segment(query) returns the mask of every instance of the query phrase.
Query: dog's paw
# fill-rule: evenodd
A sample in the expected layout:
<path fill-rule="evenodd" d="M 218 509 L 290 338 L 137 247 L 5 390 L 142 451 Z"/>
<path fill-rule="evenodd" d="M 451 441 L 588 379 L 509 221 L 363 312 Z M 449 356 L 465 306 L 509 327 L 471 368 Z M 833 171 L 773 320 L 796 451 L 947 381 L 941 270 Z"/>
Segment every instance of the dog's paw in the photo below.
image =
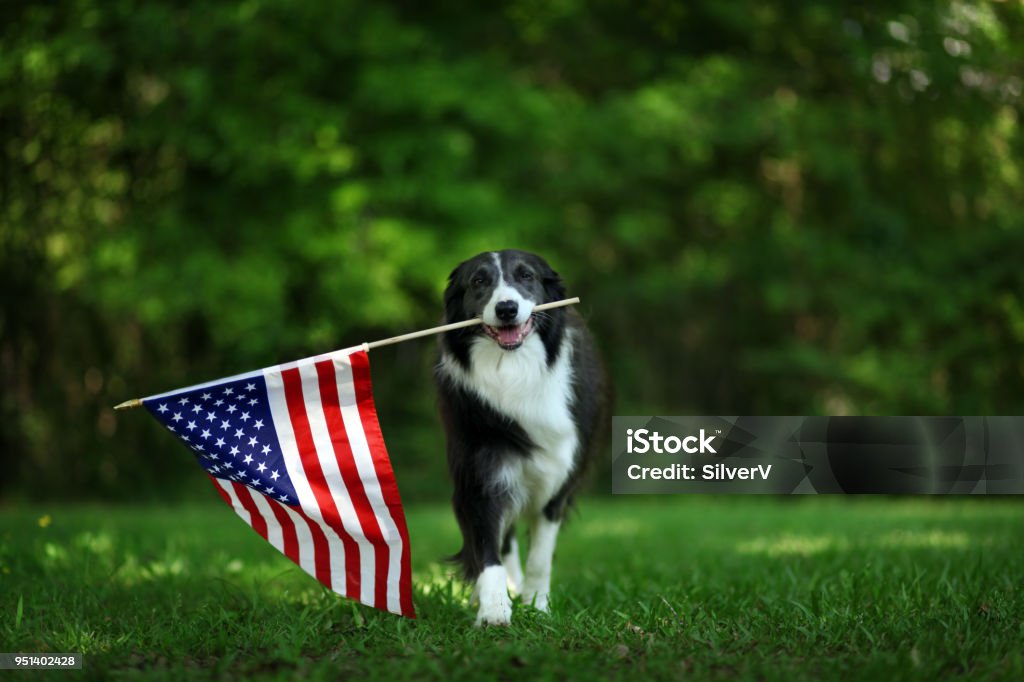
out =
<path fill-rule="evenodd" d="M 511 601 L 506 593 L 503 599 L 495 600 L 487 605 L 482 602 L 477 614 L 475 624 L 478 627 L 497 626 L 507 626 L 511 624 L 512 608 Z"/>
<path fill-rule="evenodd" d="M 512 605 L 507 586 L 507 575 L 503 566 L 498 565 L 486 567 L 479 577 L 477 583 L 479 598 L 479 608 L 476 620 L 476 626 L 508 626 L 511 620 Z"/>
<path fill-rule="evenodd" d="M 528 585 L 523 594 L 522 599 L 523 603 L 531 606 L 544 613 L 550 613 L 549 596 L 546 591 L 531 590 Z"/>

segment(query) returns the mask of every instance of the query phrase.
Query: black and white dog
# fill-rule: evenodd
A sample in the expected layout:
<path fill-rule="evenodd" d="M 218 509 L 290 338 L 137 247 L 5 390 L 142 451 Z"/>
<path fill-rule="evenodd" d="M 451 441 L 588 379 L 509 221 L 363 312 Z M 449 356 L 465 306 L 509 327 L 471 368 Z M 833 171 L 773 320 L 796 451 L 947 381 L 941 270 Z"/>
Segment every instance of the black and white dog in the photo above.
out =
<path fill-rule="evenodd" d="M 454 486 L 453 506 L 463 537 L 463 548 L 454 558 L 461 563 L 466 580 L 475 581 L 478 601 L 477 625 L 508 625 L 512 616 L 509 586 L 536 608 L 548 612 L 551 565 L 558 530 L 582 477 L 595 438 L 605 418 L 607 381 L 592 339 L 579 314 L 567 307 L 534 313 L 534 306 L 566 297 L 560 276 L 538 255 L 516 250 L 483 253 L 462 263 L 451 273 L 444 300 L 447 323 L 482 317 L 485 324 L 448 332 L 442 337 L 436 375 L 441 415 L 446 432 L 448 463 Z M 514 524 L 521 518 L 528 524 L 530 543 L 524 576 L 520 563 Z"/>

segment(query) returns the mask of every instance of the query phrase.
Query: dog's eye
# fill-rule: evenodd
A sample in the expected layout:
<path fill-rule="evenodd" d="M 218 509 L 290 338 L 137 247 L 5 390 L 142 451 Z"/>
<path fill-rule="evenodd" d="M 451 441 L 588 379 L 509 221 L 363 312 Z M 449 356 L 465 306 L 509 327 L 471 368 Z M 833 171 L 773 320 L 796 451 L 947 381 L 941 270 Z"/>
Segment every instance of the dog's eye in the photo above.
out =
<path fill-rule="evenodd" d="M 519 278 L 524 281 L 533 281 L 534 277 L 531 271 L 523 270 L 519 272 Z"/>
<path fill-rule="evenodd" d="M 485 282 L 485 278 L 481 276 L 476 276 L 471 281 L 472 286 L 482 286 Z"/>

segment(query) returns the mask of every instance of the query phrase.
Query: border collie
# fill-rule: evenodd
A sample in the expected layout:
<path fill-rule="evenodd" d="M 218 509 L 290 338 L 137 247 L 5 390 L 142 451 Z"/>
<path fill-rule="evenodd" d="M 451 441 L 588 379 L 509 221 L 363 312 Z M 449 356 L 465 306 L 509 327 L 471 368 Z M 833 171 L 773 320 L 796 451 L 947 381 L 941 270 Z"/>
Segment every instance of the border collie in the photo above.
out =
<path fill-rule="evenodd" d="M 597 433 L 605 420 L 607 380 L 592 339 L 579 313 L 566 307 L 534 313 L 534 305 L 566 298 L 560 276 L 538 255 L 516 250 L 482 253 L 460 264 L 450 275 L 444 298 L 446 323 L 482 316 L 484 324 L 445 333 L 440 342 L 440 358 L 435 372 L 441 416 L 447 437 L 447 458 L 454 487 L 453 506 L 463 537 L 463 548 L 452 558 L 460 563 L 466 580 L 475 582 L 474 595 L 479 601 L 476 625 L 509 625 L 512 611 L 509 587 L 537 609 L 548 612 L 551 566 L 558 530 L 581 480 Z M 521 569 L 515 523 L 521 519 L 527 524 L 530 541 L 525 573 Z"/>

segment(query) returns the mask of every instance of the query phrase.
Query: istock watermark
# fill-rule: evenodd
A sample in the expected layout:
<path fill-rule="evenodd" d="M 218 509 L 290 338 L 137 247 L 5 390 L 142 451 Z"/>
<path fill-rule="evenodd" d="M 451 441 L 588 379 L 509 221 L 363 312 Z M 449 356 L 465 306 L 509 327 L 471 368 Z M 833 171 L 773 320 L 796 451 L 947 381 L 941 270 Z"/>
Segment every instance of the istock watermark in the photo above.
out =
<path fill-rule="evenodd" d="M 641 429 L 627 429 L 627 452 L 641 454 L 649 452 L 661 454 L 674 454 L 681 451 L 692 454 L 699 453 L 707 453 L 716 454 L 716 450 L 712 447 L 711 442 L 713 436 L 705 434 L 705 430 L 701 428 L 699 435 L 680 438 L 676 436 L 670 436 L 666 438 L 657 432 L 643 428 Z M 700 445 L 694 446 L 694 442 Z"/>
<path fill-rule="evenodd" d="M 922 417 L 900 416 L 868 417 L 827 417 L 617 416 L 613 418 L 612 465 L 614 494 L 672 494 L 705 493 L 758 494 L 870 493 L 893 494 L 1024 494 L 1024 416 L 966 417 Z"/>

